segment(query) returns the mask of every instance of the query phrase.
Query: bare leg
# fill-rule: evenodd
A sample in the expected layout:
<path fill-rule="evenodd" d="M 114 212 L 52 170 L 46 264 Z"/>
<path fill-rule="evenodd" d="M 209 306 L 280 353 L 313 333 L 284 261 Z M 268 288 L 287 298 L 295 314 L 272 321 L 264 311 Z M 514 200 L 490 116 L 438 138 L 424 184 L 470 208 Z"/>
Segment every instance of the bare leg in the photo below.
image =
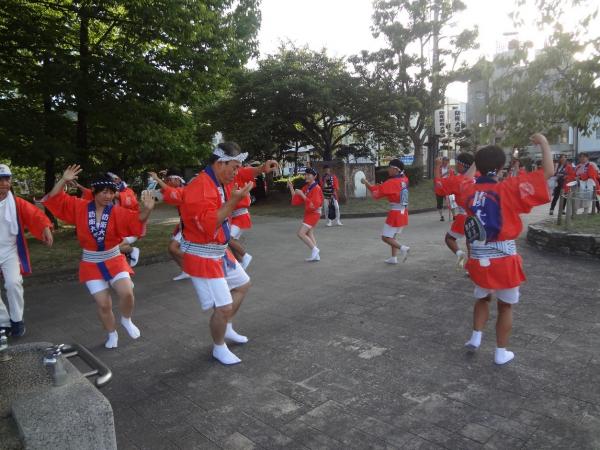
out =
<path fill-rule="evenodd" d="M 113 332 L 116 328 L 115 319 L 114 315 L 112 311 L 112 301 L 109 289 L 104 290 L 96 293 L 93 297 L 96 303 L 98 316 L 102 324 L 104 329 L 109 332 Z"/>
<path fill-rule="evenodd" d="M 512 327 L 512 305 L 501 301 L 497 301 L 498 312 L 498 316 L 496 326 L 497 348 L 505 348 L 507 347 Z"/>
<path fill-rule="evenodd" d="M 398 252 L 401 248 L 400 244 L 396 239 L 384 236 L 382 236 L 382 241 L 389 245 L 391 247 L 391 251 L 392 257 L 396 257 Z"/>
<path fill-rule="evenodd" d="M 122 316 L 127 318 L 131 318 L 133 312 L 134 306 L 134 295 L 133 291 L 132 282 L 130 278 L 123 278 L 118 280 L 114 283 L 112 287 L 116 292 L 119 298 L 119 308 Z"/>
<path fill-rule="evenodd" d="M 297 235 L 301 241 L 302 240 L 311 250 L 315 247 L 315 243 L 313 242 L 312 238 L 308 236 L 308 232 L 311 230 L 303 224 L 298 230 Z"/>
<path fill-rule="evenodd" d="M 229 322 L 231 322 L 232 318 L 236 315 L 245 297 L 251 286 L 250 281 L 248 283 L 235 289 L 231 290 L 232 299 L 233 301 L 231 311 L 229 318 Z"/>
<path fill-rule="evenodd" d="M 232 312 L 232 305 L 227 305 L 221 307 L 215 308 L 211 317 L 210 322 L 210 329 L 212 338 L 214 343 L 218 345 L 224 344 L 224 339 L 227 323 Z"/>
<path fill-rule="evenodd" d="M 312 228 L 308 230 L 307 235 L 311 240 L 313 244 L 314 247 L 317 247 L 317 242 L 314 233 L 314 229 Z"/>
<path fill-rule="evenodd" d="M 121 313 L 121 323 L 132 339 L 138 339 L 141 335 L 139 328 L 131 321 L 135 303 L 132 282 L 129 278 L 125 278 L 116 281 L 113 286 L 119 297 L 119 306 Z"/>
<path fill-rule="evenodd" d="M 477 300 L 474 306 L 473 315 L 473 329 L 476 331 L 482 331 L 486 324 L 489 317 L 489 303 L 491 299 L 491 294 L 485 297 Z"/>

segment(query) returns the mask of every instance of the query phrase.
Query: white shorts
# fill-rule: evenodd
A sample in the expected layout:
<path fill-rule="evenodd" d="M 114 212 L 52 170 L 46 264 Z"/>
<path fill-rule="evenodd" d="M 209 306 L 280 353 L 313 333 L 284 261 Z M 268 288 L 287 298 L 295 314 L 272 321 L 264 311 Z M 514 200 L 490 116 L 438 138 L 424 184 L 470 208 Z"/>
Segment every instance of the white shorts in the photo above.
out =
<path fill-rule="evenodd" d="M 133 236 L 129 236 L 124 238 L 124 242 L 128 244 L 132 244 L 136 242 L 138 239 L 138 237 Z"/>
<path fill-rule="evenodd" d="M 517 304 L 519 301 L 520 292 L 518 287 L 511 288 L 507 289 L 498 289 L 496 290 L 483 288 L 479 286 L 475 285 L 474 292 L 474 296 L 476 299 L 480 299 L 484 298 L 490 294 L 494 293 L 497 299 L 505 303 L 512 304 Z"/>
<path fill-rule="evenodd" d="M 242 236 L 243 232 L 243 231 L 240 227 L 236 225 L 232 225 L 231 228 L 230 233 L 232 238 L 238 240 Z"/>
<path fill-rule="evenodd" d="M 179 232 L 178 233 L 172 236 L 171 239 L 171 240 L 178 241 L 176 242 L 181 243 L 182 239 L 182 234 L 183 233 Z"/>
<path fill-rule="evenodd" d="M 130 279 L 130 274 L 127 272 L 118 272 L 112 279 L 108 281 L 101 279 L 90 280 L 85 282 L 86 286 L 88 289 L 91 295 L 93 295 L 104 290 L 109 289 L 109 283 L 112 287 L 115 282 L 121 279 L 126 278 Z"/>
<path fill-rule="evenodd" d="M 228 268 L 226 277 L 222 278 L 210 278 L 190 277 L 203 310 L 207 310 L 214 307 L 216 308 L 228 305 L 232 303 L 232 297 L 230 291 L 246 284 L 251 280 L 240 264 L 236 262 L 234 269 Z"/>
<path fill-rule="evenodd" d="M 396 235 L 401 233 L 404 227 L 393 227 L 389 225 L 385 222 L 382 231 L 382 235 L 383 237 L 394 238 Z"/>

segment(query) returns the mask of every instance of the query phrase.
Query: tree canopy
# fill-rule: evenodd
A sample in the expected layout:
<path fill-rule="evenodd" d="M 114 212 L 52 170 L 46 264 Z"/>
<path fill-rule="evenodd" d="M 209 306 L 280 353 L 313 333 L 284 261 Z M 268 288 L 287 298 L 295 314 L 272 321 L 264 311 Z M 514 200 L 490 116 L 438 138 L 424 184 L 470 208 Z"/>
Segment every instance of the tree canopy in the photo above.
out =
<path fill-rule="evenodd" d="M 260 22 L 258 0 L 115 0 L 93 1 L 58 0 L 51 2 L 36 0 L 4 0 L 0 5 L 0 65 L 3 75 L 0 80 L 0 154 L 20 164 L 45 166 L 47 182 L 52 183 L 56 162 L 77 161 L 90 171 L 101 167 L 128 170 L 156 164 L 190 163 L 206 152 L 209 143 L 202 132 L 201 113 L 228 84 L 232 71 L 240 68 L 256 51 L 256 35 Z"/>

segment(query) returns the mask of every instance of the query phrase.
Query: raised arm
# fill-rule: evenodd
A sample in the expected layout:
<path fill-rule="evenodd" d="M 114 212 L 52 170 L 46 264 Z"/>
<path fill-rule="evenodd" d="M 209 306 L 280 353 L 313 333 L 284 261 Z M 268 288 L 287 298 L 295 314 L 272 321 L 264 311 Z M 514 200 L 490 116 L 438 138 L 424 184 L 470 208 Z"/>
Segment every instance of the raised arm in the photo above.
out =
<path fill-rule="evenodd" d="M 67 167 L 62 176 L 57 182 L 53 188 L 48 194 L 48 198 L 54 196 L 63 191 L 66 184 L 70 182 L 78 179 L 78 175 L 82 170 L 79 165 L 75 164 Z"/>
<path fill-rule="evenodd" d="M 546 179 L 550 178 L 554 173 L 554 166 L 551 152 L 550 147 L 546 138 L 543 134 L 539 133 L 533 134 L 530 139 L 532 143 L 536 144 L 540 146 L 542 151 L 542 166 Z"/>

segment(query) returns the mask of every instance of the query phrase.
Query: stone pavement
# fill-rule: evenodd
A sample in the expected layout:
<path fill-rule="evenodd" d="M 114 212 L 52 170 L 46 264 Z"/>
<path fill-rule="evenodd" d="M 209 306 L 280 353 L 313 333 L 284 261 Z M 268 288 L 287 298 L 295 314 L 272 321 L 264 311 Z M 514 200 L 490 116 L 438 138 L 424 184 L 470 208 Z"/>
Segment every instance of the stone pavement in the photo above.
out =
<path fill-rule="evenodd" d="M 520 242 L 529 282 L 523 286 L 521 304 L 515 308 L 515 325 L 510 347 L 517 358 L 504 368 L 493 365 L 494 312 L 479 353 L 469 354 L 462 349 L 471 329 L 472 288 L 468 279 L 454 269 L 454 258 L 441 241 L 448 224 L 438 222 L 436 213 L 414 215 L 401 240 L 412 247 L 410 262 L 393 267 L 383 263 L 388 250 L 378 237 L 384 218 L 346 220 L 343 228 L 321 226 L 316 230 L 323 261 L 305 264 L 308 251 L 294 235 L 300 221 L 257 217 L 255 228 L 247 235 L 246 244 L 254 259 L 249 271 L 254 284 L 237 319 L 236 329 L 250 338 L 250 343 L 232 349 L 244 361 L 235 367 L 224 367 L 210 359 L 211 343 L 207 326 L 209 314 L 200 312 L 190 281 L 171 282 L 177 270 L 173 262 L 140 267 L 135 278 L 137 303 L 135 318 L 143 337 L 133 342 L 121 328 L 119 348 L 110 352 L 102 347 L 104 336 L 85 288 L 75 282 L 40 285 L 29 279 L 26 288 L 26 318 L 29 332 L 21 341 L 79 342 L 87 346 L 114 370 L 114 380 L 102 390 L 114 407 L 119 449 L 290 448 L 362 449 L 369 448 L 449 449 L 506 448 L 600 448 L 600 286 L 598 262 L 541 253 Z"/>

